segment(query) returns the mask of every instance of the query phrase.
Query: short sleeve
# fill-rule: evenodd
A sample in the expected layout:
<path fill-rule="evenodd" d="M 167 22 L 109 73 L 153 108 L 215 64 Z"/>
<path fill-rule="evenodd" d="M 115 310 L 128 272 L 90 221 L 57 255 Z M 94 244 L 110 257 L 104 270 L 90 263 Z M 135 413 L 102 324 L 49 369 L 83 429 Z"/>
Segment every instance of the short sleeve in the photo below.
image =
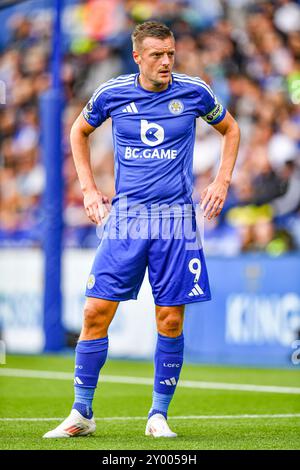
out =
<path fill-rule="evenodd" d="M 226 113 L 226 109 L 222 105 L 222 104 L 218 102 L 217 98 L 209 86 L 205 82 L 201 82 L 203 83 L 198 87 L 197 86 L 198 95 L 197 110 L 200 117 L 209 124 L 213 125 L 218 123 L 222 121 Z"/>
<path fill-rule="evenodd" d="M 106 93 L 104 92 L 100 93 L 96 91 L 83 109 L 82 113 L 86 121 L 92 126 L 96 128 L 100 126 L 109 116 L 109 111 L 107 101 Z"/>

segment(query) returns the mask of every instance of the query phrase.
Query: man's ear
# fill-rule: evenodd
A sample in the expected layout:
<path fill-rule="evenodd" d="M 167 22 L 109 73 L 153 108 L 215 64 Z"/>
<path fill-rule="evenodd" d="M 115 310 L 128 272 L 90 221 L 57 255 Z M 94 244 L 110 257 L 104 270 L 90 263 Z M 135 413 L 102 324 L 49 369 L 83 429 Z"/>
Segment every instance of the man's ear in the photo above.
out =
<path fill-rule="evenodd" d="M 140 63 L 140 56 L 138 52 L 134 50 L 132 53 L 134 61 L 135 61 L 135 63 L 139 65 Z"/>

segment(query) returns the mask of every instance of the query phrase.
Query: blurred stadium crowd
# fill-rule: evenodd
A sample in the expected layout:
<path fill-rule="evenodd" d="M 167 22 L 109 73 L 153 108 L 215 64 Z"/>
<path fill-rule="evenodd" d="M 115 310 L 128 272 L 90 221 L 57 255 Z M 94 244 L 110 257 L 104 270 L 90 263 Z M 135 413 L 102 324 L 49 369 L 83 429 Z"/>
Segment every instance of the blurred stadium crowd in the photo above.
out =
<path fill-rule="evenodd" d="M 219 218 L 205 225 L 205 249 L 208 254 L 228 256 L 251 251 L 263 251 L 275 256 L 300 248 L 300 3 L 288 0 L 263 1 L 245 0 L 171 0 L 92 0 L 79 2 L 68 2 L 64 15 L 64 53 L 62 75 L 66 103 L 64 113 L 64 180 L 65 184 L 64 211 L 64 246 L 93 247 L 98 243 L 95 228 L 89 222 L 83 209 L 81 193 L 72 160 L 69 142 L 69 133 L 72 123 L 97 86 L 114 76 L 137 71 L 131 57 L 130 34 L 135 24 L 152 18 L 161 20 L 171 27 L 177 40 L 176 72 L 199 76 L 210 84 L 220 100 L 238 120 L 242 134 L 239 157 L 225 208 Z M 6 88 L 6 104 L 0 105 L 0 246 L 41 246 L 43 224 L 42 198 L 44 183 L 44 172 L 41 160 L 38 98 L 50 84 L 51 10 L 36 8 L 28 14 L 15 13 L 6 17 L 4 28 L 8 32 L 0 44 L 0 79 Z M 220 155 L 220 138 L 213 128 L 199 121 L 194 155 L 195 201 L 199 200 L 201 190 L 214 178 Z M 108 121 L 92 135 L 92 160 L 99 189 L 112 199 L 114 194 L 113 153 L 111 134 L 111 125 Z"/>

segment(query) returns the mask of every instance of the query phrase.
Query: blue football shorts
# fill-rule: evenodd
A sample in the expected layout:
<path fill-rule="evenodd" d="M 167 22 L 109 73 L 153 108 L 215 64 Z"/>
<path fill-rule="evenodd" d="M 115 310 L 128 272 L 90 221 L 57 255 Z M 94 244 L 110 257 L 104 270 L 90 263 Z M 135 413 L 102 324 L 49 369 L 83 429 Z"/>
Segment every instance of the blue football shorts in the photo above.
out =
<path fill-rule="evenodd" d="M 163 306 L 181 305 L 194 302 L 207 301 L 211 299 L 209 283 L 207 272 L 200 236 L 195 217 L 185 218 L 181 217 L 164 219 L 150 219 L 138 217 L 124 217 L 110 216 L 102 232 L 102 236 L 87 283 L 86 296 L 116 301 L 123 301 L 137 298 L 147 267 L 149 280 L 156 305 Z"/>

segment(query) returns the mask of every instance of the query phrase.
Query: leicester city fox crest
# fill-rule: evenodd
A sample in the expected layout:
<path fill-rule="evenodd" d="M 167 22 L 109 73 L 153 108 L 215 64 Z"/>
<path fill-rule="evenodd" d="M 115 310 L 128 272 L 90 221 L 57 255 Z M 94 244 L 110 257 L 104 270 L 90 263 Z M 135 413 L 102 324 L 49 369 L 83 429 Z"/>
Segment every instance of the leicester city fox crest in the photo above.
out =
<path fill-rule="evenodd" d="M 87 287 L 88 289 L 92 289 L 94 287 L 95 283 L 95 276 L 94 274 L 90 274 L 90 275 L 87 282 Z"/>
<path fill-rule="evenodd" d="M 184 107 L 183 102 L 178 99 L 173 99 L 175 100 L 170 101 L 168 105 L 169 111 L 173 114 L 178 115 L 182 113 L 184 109 Z"/>

